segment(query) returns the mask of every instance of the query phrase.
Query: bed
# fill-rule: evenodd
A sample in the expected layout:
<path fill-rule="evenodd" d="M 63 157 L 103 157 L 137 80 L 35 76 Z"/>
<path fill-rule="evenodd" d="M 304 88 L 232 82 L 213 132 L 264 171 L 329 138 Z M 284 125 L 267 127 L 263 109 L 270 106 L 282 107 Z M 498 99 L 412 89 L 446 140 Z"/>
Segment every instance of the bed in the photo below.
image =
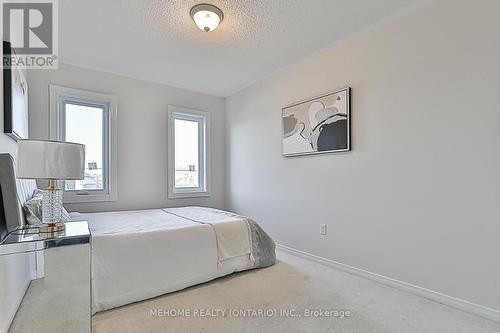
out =
<path fill-rule="evenodd" d="M 183 207 L 171 209 L 160 209 L 83 214 L 71 213 L 73 220 L 88 220 L 92 238 L 92 263 L 93 309 L 94 313 L 179 290 L 239 271 L 270 266 L 275 263 L 275 243 L 253 220 L 229 212 L 203 207 Z M 219 246 L 225 233 L 232 238 L 248 238 L 249 250 L 237 249 L 234 255 L 221 253 Z M 220 224 L 241 224 L 248 230 L 246 234 L 238 230 L 220 231 L 213 225 Z"/>
<path fill-rule="evenodd" d="M 273 265 L 276 261 L 274 241 L 265 233 L 259 225 L 249 218 L 221 210 L 203 207 L 181 207 L 160 209 L 82 214 L 70 213 L 73 220 L 87 220 L 91 231 L 92 263 L 92 283 L 93 313 L 102 311 L 172 292 L 236 272 Z M 0 154 L 0 185 L 3 201 L 3 219 L 0 230 L 3 234 L 24 223 L 20 209 L 36 187 L 35 181 L 15 180 L 13 159 L 7 154 Z"/>

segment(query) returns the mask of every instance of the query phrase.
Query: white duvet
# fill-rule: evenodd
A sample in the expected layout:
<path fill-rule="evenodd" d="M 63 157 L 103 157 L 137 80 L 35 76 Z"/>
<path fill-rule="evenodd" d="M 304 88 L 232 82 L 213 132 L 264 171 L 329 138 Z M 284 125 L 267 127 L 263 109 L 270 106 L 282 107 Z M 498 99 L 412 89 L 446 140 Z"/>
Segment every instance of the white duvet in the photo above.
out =
<path fill-rule="evenodd" d="M 238 271 L 254 268 L 248 254 L 234 257 L 219 262 L 216 234 L 211 224 L 199 223 L 158 209 L 150 210 L 97 213 L 87 214 L 72 214 L 74 220 L 87 219 L 92 237 L 92 267 L 93 313 L 154 297 L 178 290 Z"/>

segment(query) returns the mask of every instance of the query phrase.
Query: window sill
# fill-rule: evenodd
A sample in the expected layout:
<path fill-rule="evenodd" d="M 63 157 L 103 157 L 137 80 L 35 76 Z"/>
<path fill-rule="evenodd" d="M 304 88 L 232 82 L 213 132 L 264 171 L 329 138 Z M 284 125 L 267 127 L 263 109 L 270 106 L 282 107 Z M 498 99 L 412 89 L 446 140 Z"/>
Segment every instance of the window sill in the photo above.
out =
<path fill-rule="evenodd" d="M 168 195 L 168 199 L 174 199 L 191 198 L 195 198 L 210 197 L 211 193 L 207 191 L 191 192 L 175 192 L 169 191 Z"/>
<path fill-rule="evenodd" d="M 65 194 L 63 200 L 64 204 L 80 203 L 103 202 L 112 202 L 117 201 L 117 196 L 112 194 L 91 194 L 81 195 L 71 194 L 69 195 Z"/>

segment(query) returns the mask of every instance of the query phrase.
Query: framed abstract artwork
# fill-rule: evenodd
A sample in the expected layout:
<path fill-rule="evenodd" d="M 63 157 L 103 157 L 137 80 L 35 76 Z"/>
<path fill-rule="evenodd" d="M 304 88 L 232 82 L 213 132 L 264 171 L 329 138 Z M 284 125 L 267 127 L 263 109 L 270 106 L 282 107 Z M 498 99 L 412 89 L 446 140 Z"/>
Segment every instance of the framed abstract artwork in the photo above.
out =
<path fill-rule="evenodd" d="M 4 65 L 3 72 L 3 86 L 4 108 L 4 132 L 15 140 L 24 139 L 28 139 L 28 85 L 25 77 L 22 71 L 17 65 L 17 61 L 12 61 L 16 56 L 11 47 L 9 42 L 3 41 L 3 61 Z"/>
<path fill-rule="evenodd" d="M 289 105 L 282 109 L 282 154 L 285 156 L 296 156 L 314 154 L 342 152 L 350 151 L 351 147 L 350 142 L 350 88 L 348 87 L 333 92 Z"/>

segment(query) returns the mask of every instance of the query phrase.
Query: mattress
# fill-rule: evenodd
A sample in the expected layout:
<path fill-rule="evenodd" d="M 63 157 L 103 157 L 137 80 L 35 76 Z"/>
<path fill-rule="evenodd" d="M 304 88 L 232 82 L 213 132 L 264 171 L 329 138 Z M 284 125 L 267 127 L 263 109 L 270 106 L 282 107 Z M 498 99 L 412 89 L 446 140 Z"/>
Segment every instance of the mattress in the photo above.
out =
<path fill-rule="evenodd" d="M 200 223 L 192 219 L 169 213 L 161 209 L 126 211 L 84 214 L 72 213 L 73 220 L 87 220 L 92 237 L 92 275 L 93 313 L 143 300 L 179 290 L 239 271 L 272 265 L 275 261 L 275 245 L 271 238 L 252 220 L 245 218 L 250 229 L 252 253 L 228 259 L 220 262 L 218 257 L 216 232 L 210 224 Z M 222 216 L 230 213 L 213 209 Z M 194 209 L 207 210 L 209 209 L 198 207 Z"/>

